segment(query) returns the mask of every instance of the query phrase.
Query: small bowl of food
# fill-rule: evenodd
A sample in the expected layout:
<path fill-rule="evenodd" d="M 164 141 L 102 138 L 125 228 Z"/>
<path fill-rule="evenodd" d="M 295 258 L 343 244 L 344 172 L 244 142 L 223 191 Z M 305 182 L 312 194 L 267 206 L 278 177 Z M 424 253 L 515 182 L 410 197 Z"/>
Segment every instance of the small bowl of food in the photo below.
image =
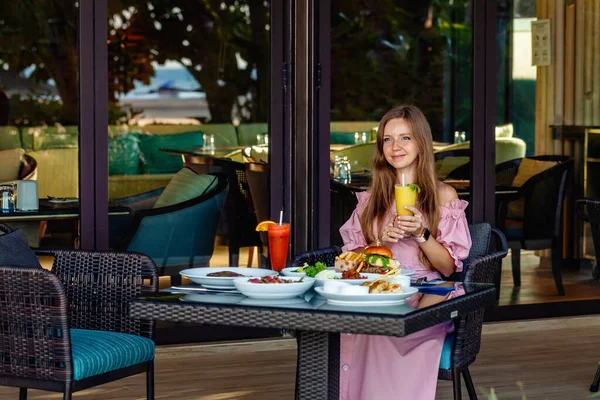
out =
<path fill-rule="evenodd" d="M 302 277 L 291 277 L 269 276 L 264 277 L 248 278 L 237 278 L 232 281 L 239 292 L 250 298 L 259 299 L 270 299 L 275 300 L 292 298 L 303 294 L 311 288 L 315 282 L 314 278 Z"/>
<path fill-rule="evenodd" d="M 201 285 L 204 287 L 212 289 L 235 289 L 233 282 L 234 278 L 271 276 L 277 275 L 276 271 L 264 269 L 252 268 L 220 267 L 203 267 L 201 268 L 194 268 L 186 269 L 180 272 L 181 275 L 189 279 L 193 282 Z"/>

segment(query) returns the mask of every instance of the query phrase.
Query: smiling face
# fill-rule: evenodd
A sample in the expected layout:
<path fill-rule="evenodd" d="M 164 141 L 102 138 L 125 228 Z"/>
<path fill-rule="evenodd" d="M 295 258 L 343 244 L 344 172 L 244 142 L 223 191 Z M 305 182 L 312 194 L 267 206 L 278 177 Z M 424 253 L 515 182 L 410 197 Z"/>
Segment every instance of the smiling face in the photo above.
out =
<path fill-rule="evenodd" d="M 383 153 L 388 163 L 396 169 L 405 169 L 409 167 L 413 167 L 417 160 L 419 150 L 417 142 L 409 125 L 405 119 L 401 118 L 396 118 L 388 121 L 385 126 L 383 138 Z"/>

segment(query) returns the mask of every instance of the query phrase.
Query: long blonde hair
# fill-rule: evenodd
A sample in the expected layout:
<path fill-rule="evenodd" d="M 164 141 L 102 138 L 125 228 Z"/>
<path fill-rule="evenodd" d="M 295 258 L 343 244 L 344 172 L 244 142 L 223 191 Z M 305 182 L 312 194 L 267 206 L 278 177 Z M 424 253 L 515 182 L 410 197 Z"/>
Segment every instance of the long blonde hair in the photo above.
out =
<path fill-rule="evenodd" d="M 360 226 L 368 244 L 381 237 L 386 214 L 390 212 L 391 205 L 394 200 L 394 187 L 397 176 L 396 169 L 388 163 L 383 152 L 383 141 L 385 127 L 390 120 L 403 118 L 409 126 L 413 137 L 417 145 L 418 151 L 416 171 L 416 183 L 422 188 L 417 198 L 417 206 L 427 219 L 431 233 L 435 238 L 440 217 L 439 202 L 437 191 L 437 181 L 435 171 L 432 138 L 430 127 L 425 117 L 419 108 L 411 105 L 403 105 L 392 108 L 385 114 L 379 124 L 376 145 L 372 163 L 372 181 L 369 190 L 371 195 L 367 205 L 360 216 Z M 378 232 L 373 232 L 373 224 L 375 220 Z"/>

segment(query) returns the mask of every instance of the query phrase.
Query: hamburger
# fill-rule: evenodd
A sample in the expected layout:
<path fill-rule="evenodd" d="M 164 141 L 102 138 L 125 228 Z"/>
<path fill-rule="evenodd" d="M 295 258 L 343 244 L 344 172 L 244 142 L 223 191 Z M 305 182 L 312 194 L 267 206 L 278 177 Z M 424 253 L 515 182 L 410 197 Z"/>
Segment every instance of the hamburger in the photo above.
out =
<path fill-rule="evenodd" d="M 392 258 L 392 253 L 389 248 L 382 246 L 372 246 L 365 249 L 364 251 L 366 266 L 360 270 L 360 272 L 367 273 L 376 273 L 383 274 L 387 273 L 390 269 L 398 267 L 398 262 Z"/>

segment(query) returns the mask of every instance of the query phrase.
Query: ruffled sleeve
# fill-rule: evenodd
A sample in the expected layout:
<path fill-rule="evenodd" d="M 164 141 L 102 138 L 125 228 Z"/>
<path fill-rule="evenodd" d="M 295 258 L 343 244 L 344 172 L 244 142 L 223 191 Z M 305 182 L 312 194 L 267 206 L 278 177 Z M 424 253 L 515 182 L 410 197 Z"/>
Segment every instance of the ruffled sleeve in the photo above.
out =
<path fill-rule="evenodd" d="M 360 247 L 365 247 L 367 244 L 361 228 L 359 217 L 367 204 L 370 194 L 366 192 L 356 192 L 358 203 L 349 220 L 343 225 L 341 227 L 339 231 L 344 243 L 341 251 L 350 251 Z"/>
<path fill-rule="evenodd" d="M 442 207 L 436 240 L 446 248 L 455 261 L 456 272 L 461 272 L 463 268 L 462 260 L 467 259 L 472 243 L 465 213 L 468 202 L 463 200 L 455 199 L 447 203 Z"/>

